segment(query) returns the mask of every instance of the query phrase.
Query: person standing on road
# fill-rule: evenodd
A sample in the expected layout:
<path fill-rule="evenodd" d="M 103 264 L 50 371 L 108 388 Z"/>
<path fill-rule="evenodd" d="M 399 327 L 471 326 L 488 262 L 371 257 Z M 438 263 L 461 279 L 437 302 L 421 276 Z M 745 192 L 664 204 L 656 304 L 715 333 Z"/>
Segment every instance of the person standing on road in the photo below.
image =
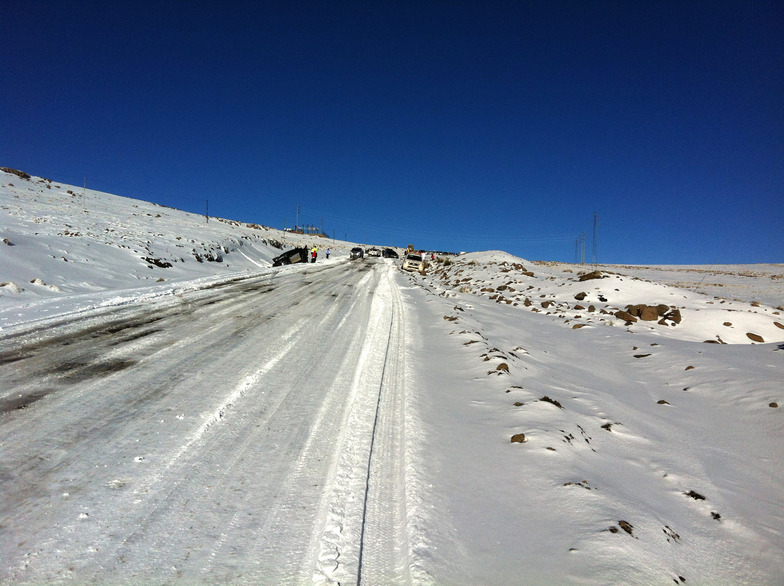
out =
<path fill-rule="evenodd" d="M 329 247 L 326 251 L 325 256 L 326 254 L 326 259 L 328 260 L 330 255 L 330 251 Z"/>
<path fill-rule="evenodd" d="M 312 259 L 311 262 L 314 263 L 316 262 L 318 248 L 314 246 L 312 250 L 311 251 L 311 255 Z"/>

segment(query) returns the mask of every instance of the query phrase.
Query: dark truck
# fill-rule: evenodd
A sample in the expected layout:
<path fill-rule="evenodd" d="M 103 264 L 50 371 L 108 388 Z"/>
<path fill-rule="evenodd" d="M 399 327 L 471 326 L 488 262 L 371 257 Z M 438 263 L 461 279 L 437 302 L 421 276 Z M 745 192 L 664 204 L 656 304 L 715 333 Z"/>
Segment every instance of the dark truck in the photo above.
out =
<path fill-rule="evenodd" d="M 272 266 L 274 267 L 302 262 L 308 263 L 309 251 L 307 248 L 294 248 L 276 257 L 272 261 Z"/>

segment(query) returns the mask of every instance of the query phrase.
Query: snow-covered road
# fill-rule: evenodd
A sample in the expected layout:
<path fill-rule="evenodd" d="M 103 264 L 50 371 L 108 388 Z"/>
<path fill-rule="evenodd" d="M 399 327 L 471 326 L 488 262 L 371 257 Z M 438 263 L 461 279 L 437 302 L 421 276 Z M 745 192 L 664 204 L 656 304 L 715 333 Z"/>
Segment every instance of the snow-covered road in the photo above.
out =
<path fill-rule="evenodd" d="M 150 301 L 131 303 L 61 320 L 56 327 L 23 330 L 0 339 L 0 386 L 14 393 L 4 400 L 0 445 L 2 517 L 0 581 L 41 582 L 66 581 L 117 583 L 177 579 L 215 583 L 277 583 L 329 582 L 400 583 L 417 581 L 416 530 L 406 503 L 416 501 L 416 482 L 406 478 L 412 448 L 406 438 L 415 422 L 407 416 L 406 313 L 396 270 L 381 261 L 290 267 Z"/>

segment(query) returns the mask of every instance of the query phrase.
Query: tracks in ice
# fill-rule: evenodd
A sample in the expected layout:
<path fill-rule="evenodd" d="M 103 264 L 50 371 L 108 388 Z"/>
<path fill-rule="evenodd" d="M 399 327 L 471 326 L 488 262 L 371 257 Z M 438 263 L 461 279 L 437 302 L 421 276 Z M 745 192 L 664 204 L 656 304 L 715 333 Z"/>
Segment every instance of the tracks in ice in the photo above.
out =
<path fill-rule="evenodd" d="M 2 434 L 24 433 L 25 441 L 4 443 L 6 461 L 18 462 L 16 483 L 3 490 L 4 503 L 22 516 L 14 526 L 38 558 L 25 572 L 30 581 L 52 581 L 63 575 L 86 582 L 113 582 L 131 574 L 141 581 L 181 580 L 205 583 L 421 583 L 415 551 L 422 545 L 418 494 L 416 452 L 411 452 L 410 424 L 417 428 L 406 377 L 407 327 L 405 306 L 392 268 L 380 263 L 347 264 L 328 267 L 311 267 L 188 294 L 181 301 L 131 306 L 58 327 L 44 340 L 35 332 L 6 342 L 26 344 L 5 380 L 17 379 L 13 373 L 24 365 L 27 376 L 14 383 L 15 392 L 46 383 L 56 391 L 30 409 L 12 412 L 5 420 Z M 40 506 L 48 497 L 27 489 L 41 483 L 75 494 L 56 508 Z M 113 374 L 87 366 L 105 363 L 109 356 L 135 365 Z M 86 372 L 59 382 L 60 364 L 83 364 Z M 34 453 L 48 458 L 27 467 Z M 14 545 L 17 561 L 26 553 Z"/>
<path fill-rule="evenodd" d="M 367 332 L 351 383 L 351 400 L 339 454 L 326 507 L 327 515 L 322 533 L 318 538 L 316 570 L 312 580 L 317 583 L 396 584 L 411 582 L 408 565 L 410 561 L 405 486 L 406 439 L 405 362 L 405 315 L 399 291 L 392 281 L 392 274 L 388 272 L 376 290 Z"/>

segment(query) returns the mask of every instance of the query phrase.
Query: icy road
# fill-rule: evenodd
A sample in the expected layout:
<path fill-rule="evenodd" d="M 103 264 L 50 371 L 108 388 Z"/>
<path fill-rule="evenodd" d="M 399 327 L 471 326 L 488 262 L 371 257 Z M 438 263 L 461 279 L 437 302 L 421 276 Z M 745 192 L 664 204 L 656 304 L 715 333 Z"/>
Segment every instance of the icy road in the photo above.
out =
<path fill-rule="evenodd" d="M 0 382 L 3 392 L 0 438 L 2 582 L 142 582 L 180 580 L 203 583 L 404 583 L 428 581 L 418 573 L 416 513 L 413 509 L 416 489 L 406 436 L 416 422 L 407 416 L 408 327 L 401 274 L 386 262 L 298 266 L 217 283 L 153 300 L 139 300 L 63 317 L 54 325 L 23 328 L 0 338 Z"/>

